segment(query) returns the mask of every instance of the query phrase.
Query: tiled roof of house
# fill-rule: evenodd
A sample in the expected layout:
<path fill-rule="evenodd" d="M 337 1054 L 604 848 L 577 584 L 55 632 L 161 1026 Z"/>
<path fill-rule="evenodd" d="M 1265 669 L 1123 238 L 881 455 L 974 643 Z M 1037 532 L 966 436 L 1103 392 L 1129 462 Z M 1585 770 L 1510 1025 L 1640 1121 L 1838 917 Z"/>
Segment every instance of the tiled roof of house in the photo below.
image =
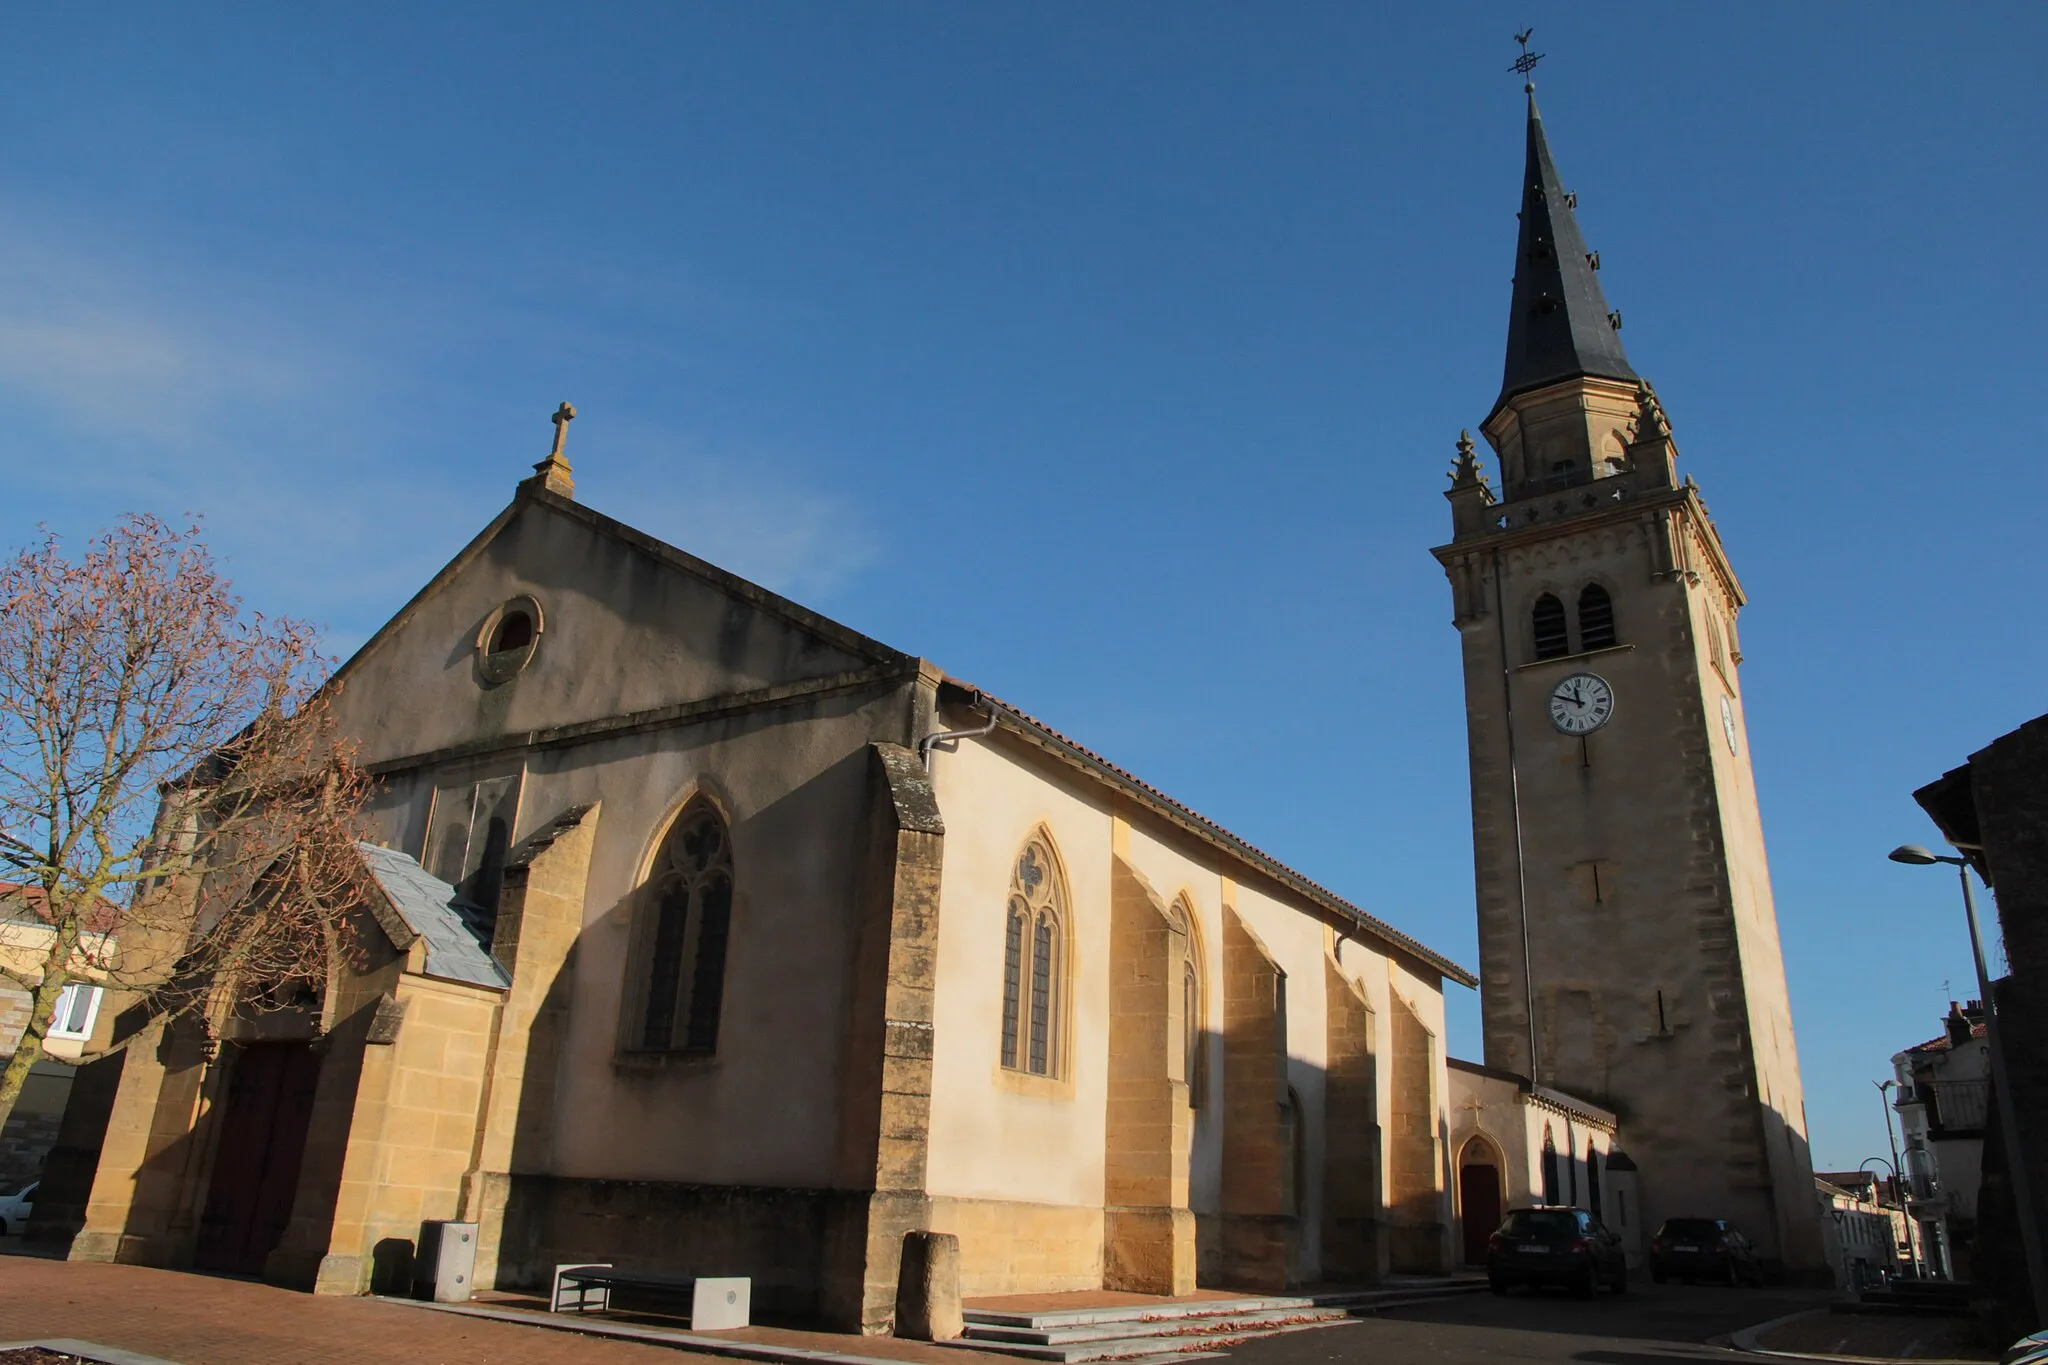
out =
<path fill-rule="evenodd" d="M 359 847 L 376 884 L 405 924 L 427 944 L 426 975 L 501 989 L 510 986 L 509 977 L 487 949 L 491 920 L 487 911 L 462 897 L 452 885 L 431 875 L 407 854 L 363 842 Z"/>
<path fill-rule="evenodd" d="M 1117 765 L 1021 710 L 958 679 L 947 679 L 954 686 L 978 695 L 1014 726 L 1127 789 L 1185 823 L 1315 903 L 1353 921 L 1365 933 L 1395 947 L 1466 987 L 1477 988 L 1477 978 L 1468 970 L 1365 911 Z"/>
<path fill-rule="evenodd" d="M 0 921 L 45 925 L 50 921 L 41 909 L 46 892 L 40 885 L 8 882 L 0 882 Z M 120 908 L 102 896 L 96 913 L 81 926 L 87 933 L 109 933 L 118 927 Z"/>

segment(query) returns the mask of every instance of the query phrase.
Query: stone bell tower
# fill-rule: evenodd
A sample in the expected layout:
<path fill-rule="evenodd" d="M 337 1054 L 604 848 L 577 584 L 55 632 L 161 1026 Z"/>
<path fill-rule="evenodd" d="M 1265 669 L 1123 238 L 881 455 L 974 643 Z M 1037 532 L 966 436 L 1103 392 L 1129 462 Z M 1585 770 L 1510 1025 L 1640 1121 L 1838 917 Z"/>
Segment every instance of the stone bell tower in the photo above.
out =
<path fill-rule="evenodd" d="M 1432 551 L 1448 573 L 1464 663 L 1486 1062 L 1614 1109 L 1622 1119 L 1621 1143 L 1640 1168 L 1641 1225 L 1674 1216 L 1727 1217 L 1793 1272 L 1822 1265 L 1798 1064 L 1743 710 L 1736 616 L 1746 600 L 1696 485 L 1678 479 L 1672 431 L 1653 391 L 1631 368 L 1598 281 L 1599 256 L 1586 248 L 1548 147 L 1532 89 L 1503 389 L 1480 428 L 1498 458 L 1501 489 L 1491 488 L 1469 438 L 1461 437 L 1451 479 L 1452 541 Z"/>

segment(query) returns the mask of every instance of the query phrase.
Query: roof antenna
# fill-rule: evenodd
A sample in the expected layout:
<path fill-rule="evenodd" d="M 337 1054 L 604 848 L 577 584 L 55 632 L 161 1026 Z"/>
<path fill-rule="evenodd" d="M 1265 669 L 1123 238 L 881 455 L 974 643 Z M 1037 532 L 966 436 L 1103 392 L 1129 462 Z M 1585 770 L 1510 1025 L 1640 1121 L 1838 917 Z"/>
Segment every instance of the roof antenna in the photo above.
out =
<path fill-rule="evenodd" d="M 1533 73 L 1536 66 L 1543 58 L 1545 54 L 1530 52 L 1528 46 L 1533 30 L 1533 26 L 1515 35 L 1515 41 L 1521 46 L 1521 54 L 1509 70 L 1522 75 L 1525 79 L 1524 93 L 1534 94 Z"/>

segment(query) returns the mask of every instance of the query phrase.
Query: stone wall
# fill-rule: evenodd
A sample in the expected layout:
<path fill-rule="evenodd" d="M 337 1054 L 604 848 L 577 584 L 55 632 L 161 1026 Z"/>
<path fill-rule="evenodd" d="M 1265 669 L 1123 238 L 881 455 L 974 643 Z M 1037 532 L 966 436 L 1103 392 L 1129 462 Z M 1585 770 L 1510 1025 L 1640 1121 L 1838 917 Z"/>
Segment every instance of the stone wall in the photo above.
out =
<path fill-rule="evenodd" d="M 960 1241 L 961 1293 L 968 1297 L 1021 1293 L 1048 1293 L 1101 1288 L 1104 1282 L 1105 1217 L 1102 1208 L 1029 1203 L 1020 1201 L 935 1197 L 931 1202 L 931 1231 L 956 1234 Z"/>
<path fill-rule="evenodd" d="M 1388 1248 L 1379 1216 L 1380 1131 L 1374 1046 L 1376 1019 L 1358 984 L 1343 973 L 1334 959 L 1325 959 L 1327 1059 L 1324 1106 L 1323 1205 L 1321 1223 L 1321 1279 L 1334 1283 L 1375 1284 L 1386 1274 Z"/>
<path fill-rule="evenodd" d="M 476 1144 L 484 1094 L 486 1060 L 501 996 L 497 991 L 406 974 L 392 997 L 402 1016 L 394 1043 L 381 1043 L 375 1033 L 365 1047 L 327 1251 L 312 1285 L 316 1293 L 359 1294 L 370 1288 L 380 1267 L 394 1282 L 374 1287 L 397 1289 L 423 1221 L 457 1218 Z"/>
<path fill-rule="evenodd" d="M 1392 997 L 1391 1046 L 1392 1125 L 1389 1137 L 1388 1207 L 1390 1218 L 1390 1266 L 1396 1272 L 1422 1274 L 1443 1273 L 1445 1227 L 1438 1213 L 1441 1184 L 1435 1084 L 1434 1040 L 1408 1002 L 1395 993 Z"/>
<path fill-rule="evenodd" d="M 723 1186 L 651 1181 L 601 1180 L 531 1174 L 490 1174 L 478 1178 L 479 1212 L 494 1216 L 502 1230 L 496 1250 L 495 1284 L 500 1288 L 543 1289 L 557 1263 L 594 1262 L 702 1275 L 751 1277 L 754 1314 L 765 1322 L 814 1323 L 820 1319 L 821 1256 L 838 1203 L 866 1196 L 818 1189 Z"/>
<path fill-rule="evenodd" d="M 1167 1295 L 1190 1293 L 1196 1286 L 1195 1222 L 1188 1205 L 1188 1169 L 1192 1124 L 1185 1073 L 1185 1008 L 1182 985 L 1189 947 L 1187 932 L 1176 928 L 1163 901 L 1122 856 L 1113 856 L 1111 878 L 1109 1081 L 1106 1131 L 1103 1288 Z"/>
<path fill-rule="evenodd" d="M 1223 1177 L 1221 1191 L 1223 1277 L 1230 1287 L 1275 1292 L 1288 1288 L 1298 1277 L 1299 1242 L 1293 1183 L 1294 1117 L 1288 1100 L 1285 975 L 1234 908 L 1225 906 L 1223 944 L 1225 1069 Z"/>
<path fill-rule="evenodd" d="M 36 1064 L 25 1079 L 21 1093 L 0 1134 L 0 1190 L 42 1175 L 47 1155 L 57 1143 L 66 1102 L 73 1085 L 74 1067 L 61 1063 L 44 1061 Z"/>

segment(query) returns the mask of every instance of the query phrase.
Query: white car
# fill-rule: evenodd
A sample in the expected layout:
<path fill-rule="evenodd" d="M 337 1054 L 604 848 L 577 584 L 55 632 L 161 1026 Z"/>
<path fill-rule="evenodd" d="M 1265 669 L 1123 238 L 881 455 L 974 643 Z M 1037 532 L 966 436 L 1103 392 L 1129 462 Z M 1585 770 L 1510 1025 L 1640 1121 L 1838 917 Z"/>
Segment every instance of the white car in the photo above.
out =
<path fill-rule="evenodd" d="M 10 1186 L 0 1190 L 0 1235 L 17 1235 L 26 1232 L 34 1198 L 39 1182 L 30 1182 L 24 1185 Z"/>

